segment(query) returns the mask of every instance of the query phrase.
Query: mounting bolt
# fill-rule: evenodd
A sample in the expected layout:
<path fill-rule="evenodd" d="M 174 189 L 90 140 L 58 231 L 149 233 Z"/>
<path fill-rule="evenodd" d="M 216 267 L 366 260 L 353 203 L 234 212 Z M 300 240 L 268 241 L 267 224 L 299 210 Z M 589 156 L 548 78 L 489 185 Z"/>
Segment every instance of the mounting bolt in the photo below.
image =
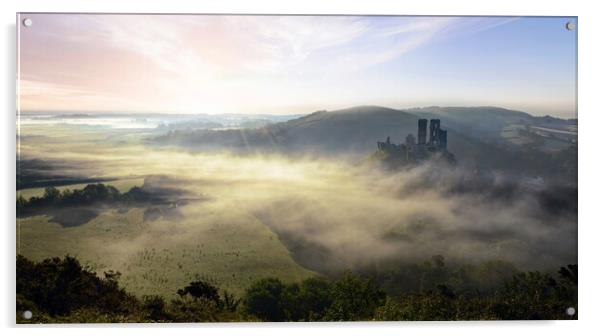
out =
<path fill-rule="evenodd" d="M 32 318 L 32 314 L 33 315 L 31 311 L 27 310 L 25 311 L 24 311 L 22 315 L 24 319 L 28 319 L 28 320 Z"/>
<path fill-rule="evenodd" d="M 565 24 L 565 28 L 570 31 L 575 29 L 575 24 L 571 21 L 570 21 Z"/>

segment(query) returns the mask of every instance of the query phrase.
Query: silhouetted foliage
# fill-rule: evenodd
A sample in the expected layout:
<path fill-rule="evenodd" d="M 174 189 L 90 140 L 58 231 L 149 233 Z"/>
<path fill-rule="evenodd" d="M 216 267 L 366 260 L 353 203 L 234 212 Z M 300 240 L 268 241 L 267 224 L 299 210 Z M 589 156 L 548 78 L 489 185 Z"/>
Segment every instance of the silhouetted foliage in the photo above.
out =
<path fill-rule="evenodd" d="M 505 281 L 509 280 L 519 271 L 511 263 L 499 260 L 491 260 L 476 264 L 458 264 L 448 265 L 443 256 L 434 256 L 422 263 L 407 263 L 387 265 L 381 265 L 378 270 L 368 270 L 367 274 L 373 275 L 378 283 L 382 285 L 383 289 L 391 295 L 412 294 L 436 289 L 439 284 L 446 284 L 454 288 L 455 292 L 466 296 L 479 295 L 491 295 L 503 285 Z"/>
<path fill-rule="evenodd" d="M 560 276 L 559 281 L 548 274 L 543 274 L 539 272 L 529 272 L 516 274 L 511 281 L 507 282 L 500 294 L 497 301 L 494 306 L 494 310 L 498 316 L 502 316 L 506 319 L 559 319 L 566 318 L 566 309 L 569 307 L 577 308 L 577 265 L 569 265 L 568 268 L 563 267 L 559 272 Z"/>
<path fill-rule="evenodd" d="M 377 283 L 370 279 L 364 279 L 347 272 L 343 277 L 334 283 L 331 290 L 331 294 L 333 301 L 331 305 L 328 309 L 325 317 L 327 320 L 344 321 L 371 320 L 373 316 L 376 308 L 385 302 L 386 294 Z"/>
<path fill-rule="evenodd" d="M 154 321 L 168 321 L 172 320 L 171 315 L 166 311 L 167 305 L 164 298 L 156 295 L 150 296 L 143 296 L 143 304 L 144 308 L 148 311 L 147 318 Z"/>
<path fill-rule="evenodd" d="M 18 311 L 33 308 L 39 309 L 51 316 L 64 315 L 81 308 L 93 308 L 103 313 L 122 314 L 132 313 L 137 300 L 118 286 L 119 273 L 107 272 L 104 278 L 99 278 L 95 273 L 83 268 L 75 258 L 67 256 L 63 259 L 57 258 L 47 259 L 39 263 L 32 262 L 21 256 L 17 256 L 17 286 L 16 291 L 21 304 L 17 306 Z M 31 303 L 36 307 L 29 307 Z"/>
<path fill-rule="evenodd" d="M 96 184 L 89 184 L 82 189 L 71 190 L 67 189 L 60 191 L 53 187 L 47 187 L 42 197 L 33 196 L 28 200 L 19 195 L 16 204 L 18 217 L 23 217 L 43 214 L 51 217 L 51 221 L 56 222 L 65 227 L 73 227 L 86 223 L 98 215 L 104 207 L 118 207 L 123 210 L 132 207 L 145 207 L 151 205 L 158 205 L 154 207 L 150 207 L 145 210 L 144 220 L 154 220 L 158 218 L 168 216 L 174 218 L 180 214 L 173 206 L 179 201 L 173 197 L 180 191 L 171 189 L 147 187 L 132 187 L 129 191 L 122 194 L 115 187 L 100 183 Z"/>
<path fill-rule="evenodd" d="M 85 268 L 73 257 L 47 259 L 40 262 L 33 262 L 20 255 L 17 258 L 17 317 L 19 323 L 68 322 L 193 322 L 214 321 L 239 321 L 253 318 L 237 312 L 240 299 L 225 291 L 223 300 L 218 294 L 218 288 L 204 281 L 194 281 L 183 289 L 178 290 L 179 298 L 167 303 L 163 297 L 154 295 L 138 299 L 118 286 L 120 272 L 107 271 L 102 278 L 95 273 Z M 34 319 L 29 320 L 22 319 L 22 312 L 26 310 L 32 311 Z"/>
<path fill-rule="evenodd" d="M 262 279 L 254 284 L 247 290 L 244 301 L 246 310 L 249 314 L 254 315 L 265 321 L 306 321 L 321 320 L 350 321 L 371 319 L 376 308 L 384 303 L 386 295 L 375 282 L 369 279 L 364 279 L 347 272 L 339 279 L 335 281 L 330 281 L 318 278 L 308 279 L 298 284 L 284 284 L 280 280 L 273 278 Z"/>
<path fill-rule="evenodd" d="M 290 302 L 286 302 L 286 292 L 288 290 L 287 286 L 278 279 L 274 278 L 267 278 L 254 283 L 246 292 L 244 300 L 245 307 L 247 312 L 258 317 L 263 320 L 270 321 L 284 321 L 287 315 L 286 309 Z"/>
<path fill-rule="evenodd" d="M 233 294 L 228 292 L 229 291 L 224 290 L 223 293 L 223 298 L 221 302 L 223 306 L 223 310 L 224 309 L 231 312 L 235 312 L 241 302 L 241 299 L 237 299 Z"/>
<path fill-rule="evenodd" d="M 329 281 L 322 278 L 309 278 L 302 281 L 299 287 L 297 306 L 304 313 L 299 315 L 299 320 L 310 321 L 318 321 L 323 320 L 326 316 L 327 309 L 332 305 L 333 299 L 331 295 L 331 284 Z"/>
<path fill-rule="evenodd" d="M 176 292 L 182 297 L 188 294 L 189 295 L 196 299 L 203 299 L 215 302 L 216 304 L 220 302 L 220 296 L 219 298 L 218 288 L 206 281 L 194 281 L 187 286 L 183 289 L 180 289 Z"/>
<path fill-rule="evenodd" d="M 453 284 L 442 282 L 433 284 L 439 280 L 464 278 L 466 266 L 452 271 L 439 255 L 422 264 L 421 282 L 434 286 L 393 296 L 386 294 L 375 279 L 346 272 L 336 279 L 309 278 L 297 283 L 285 283 L 275 278 L 261 279 L 250 286 L 241 300 L 226 291 L 222 291 L 214 284 L 206 280 L 197 280 L 177 291 L 178 296 L 168 302 L 162 297 L 154 295 L 139 299 L 119 287 L 120 272 L 107 271 L 102 278 L 84 267 L 73 257 L 47 259 L 40 262 L 33 262 L 22 256 L 17 256 L 17 317 L 19 323 L 64 322 L 163 322 L 252 321 L 257 319 L 265 321 L 300 321 L 441 320 L 540 319 L 575 319 L 578 315 L 570 316 L 565 311 L 570 307 L 577 309 L 577 265 L 569 265 L 559 269 L 557 276 L 539 272 L 515 273 L 512 278 L 496 289 L 487 293 L 458 289 Z M 33 320 L 24 320 L 21 314 L 25 309 L 34 312 Z M 464 275 L 457 277 L 458 272 Z M 490 263 L 485 269 L 492 267 Z"/>
<path fill-rule="evenodd" d="M 20 195 L 17 199 L 17 214 L 22 214 L 32 209 L 54 206 L 76 206 L 89 205 L 97 203 L 112 203 L 121 202 L 125 203 L 140 202 L 149 202 L 152 198 L 151 194 L 138 187 L 134 187 L 128 192 L 121 194 L 115 187 L 100 183 L 96 184 L 89 184 L 82 189 L 71 190 L 67 189 L 60 191 L 54 187 L 46 187 L 42 197 L 31 197 L 28 201 Z"/>
<path fill-rule="evenodd" d="M 219 294 L 219 288 L 215 286 L 206 280 L 198 280 L 192 282 L 187 286 L 177 291 L 180 299 L 174 299 L 169 306 L 169 315 L 173 321 L 177 322 L 222 321 L 238 321 L 245 320 L 248 318 L 236 311 L 241 300 L 236 298 L 229 292 L 223 290 L 223 298 Z"/>

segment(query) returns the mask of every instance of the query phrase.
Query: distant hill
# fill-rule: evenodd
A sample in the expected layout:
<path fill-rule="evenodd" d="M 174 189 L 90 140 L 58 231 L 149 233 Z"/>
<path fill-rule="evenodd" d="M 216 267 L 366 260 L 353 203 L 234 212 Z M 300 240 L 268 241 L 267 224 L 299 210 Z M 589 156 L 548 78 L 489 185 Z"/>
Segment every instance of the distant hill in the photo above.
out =
<path fill-rule="evenodd" d="M 288 150 L 297 151 L 311 151 L 328 154 L 334 153 L 355 154 L 363 155 L 374 151 L 377 141 L 381 141 L 390 135 L 391 141 L 403 142 L 408 133 L 417 133 L 417 116 L 402 111 L 378 106 L 361 106 L 329 112 L 323 111 L 313 113 L 309 115 L 280 124 L 276 124 L 271 128 L 286 134 L 283 143 Z"/>
<path fill-rule="evenodd" d="M 436 118 L 441 119 L 442 123 L 462 133 L 486 142 L 491 142 L 515 149 L 526 146 L 534 147 L 543 151 L 554 152 L 563 150 L 577 143 L 577 119 L 562 119 L 549 116 L 538 117 L 530 115 L 524 112 L 495 107 L 486 107 L 430 107 L 409 109 L 408 112 L 423 118 Z"/>
<path fill-rule="evenodd" d="M 401 143 L 409 133 L 417 135 L 417 119 L 422 118 L 441 118 L 441 127 L 448 130 L 448 148 L 456 157 L 460 165 L 485 169 L 495 169 L 537 175 L 543 175 L 555 167 L 550 162 L 555 157 L 530 148 L 522 149 L 515 147 L 508 148 L 494 143 L 492 139 L 501 139 L 501 131 L 509 125 L 521 123 L 532 124 L 538 120 L 526 113 L 491 107 L 479 108 L 434 108 L 412 109 L 403 111 L 379 106 L 359 106 L 335 111 L 319 111 L 289 121 L 271 124 L 255 129 L 172 131 L 150 140 L 153 144 L 166 145 L 175 145 L 197 150 L 225 150 L 242 153 L 267 152 L 274 152 L 292 155 L 341 156 L 356 158 L 365 157 L 376 150 L 376 142 L 385 140 L 389 135 L 392 142 Z M 563 174 L 563 170 L 557 170 L 554 174 Z M 564 155 L 571 159 L 571 153 Z"/>
<path fill-rule="evenodd" d="M 376 142 L 390 136 L 392 141 L 401 142 L 407 134 L 416 132 L 418 118 L 414 115 L 398 110 L 383 107 L 371 106 L 362 106 L 330 112 L 320 111 L 295 119 L 284 122 L 276 123 L 255 129 L 199 130 L 190 132 L 174 131 L 152 139 L 153 143 L 184 146 L 201 150 L 226 149 L 238 152 L 251 152 L 280 151 L 303 154 L 311 153 L 317 155 L 328 154 L 365 155 L 373 151 L 376 147 Z"/>
<path fill-rule="evenodd" d="M 437 118 L 441 119 L 443 124 L 446 124 L 455 129 L 460 130 L 468 135 L 483 137 L 497 137 L 502 130 L 509 125 L 515 124 L 530 123 L 534 121 L 534 117 L 524 112 L 510 110 L 497 107 L 435 107 L 415 108 L 407 110 L 408 112 L 423 118 Z"/>

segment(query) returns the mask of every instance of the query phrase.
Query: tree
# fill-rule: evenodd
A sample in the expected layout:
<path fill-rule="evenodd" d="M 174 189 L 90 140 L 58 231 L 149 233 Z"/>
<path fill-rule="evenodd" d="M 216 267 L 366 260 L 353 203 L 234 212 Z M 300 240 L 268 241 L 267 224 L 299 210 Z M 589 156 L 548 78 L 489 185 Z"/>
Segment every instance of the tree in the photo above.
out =
<path fill-rule="evenodd" d="M 28 203 L 28 202 L 22 195 L 18 195 L 16 202 L 16 211 L 18 217 L 25 209 Z"/>
<path fill-rule="evenodd" d="M 516 274 L 511 280 L 507 282 L 502 290 L 494 307 L 495 313 L 503 319 L 560 319 L 565 317 L 566 303 L 559 300 L 557 295 L 558 285 L 557 281 L 548 274 L 542 273 L 537 271 Z"/>
<path fill-rule="evenodd" d="M 82 267 L 78 260 L 73 257 L 67 256 L 62 259 L 58 258 L 47 259 L 39 263 L 35 263 L 19 255 L 17 259 L 17 295 L 21 297 L 23 302 L 28 302 L 51 316 L 64 315 L 83 308 L 96 310 L 100 312 L 121 313 L 127 313 L 135 309 L 136 299 L 119 287 L 117 281 L 119 273 L 113 272 L 105 273 L 106 278 L 99 278 L 96 274 Z M 27 309 L 24 305 L 21 309 Z"/>
<path fill-rule="evenodd" d="M 148 318 L 154 321 L 166 321 L 171 319 L 171 317 L 166 311 L 166 303 L 163 297 L 155 295 L 150 296 L 143 296 L 143 304 L 144 308 L 148 313 Z"/>
<path fill-rule="evenodd" d="M 323 319 L 328 309 L 333 304 L 333 299 L 331 293 L 331 284 L 328 280 L 320 278 L 309 278 L 302 281 L 300 285 L 300 289 L 295 306 L 299 312 L 300 319 L 307 321 L 318 321 Z"/>
<path fill-rule="evenodd" d="M 201 280 L 192 282 L 187 286 L 183 289 L 180 289 L 176 292 L 182 297 L 188 294 L 189 295 L 196 299 L 202 299 L 210 301 L 220 305 L 220 299 L 219 292 L 218 288 L 206 281 Z"/>
<path fill-rule="evenodd" d="M 386 296 L 385 292 L 372 279 L 364 279 L 356 276 L 347 271 L 340 279 L 333 284 L 331 291 L 333 301 L 326 314 L 326 319 L 337 321 L 351 321 L 370 320 L 373 318 L 376 308 L 384 304 Z"/>
<path fill-rule="evenodd" d="M 53 203 L 59 200 L 60 200 L 60 196 L 61 194 L 59 190 L 54 187 L 46 187 L 45 189 L 43 198 L 45 199 L 47 203 Z"/>
<path fill-rule="evenodd" d="M 284 321 L 286 316 L 284 309 L 286 304 L 283 301 L 283 295 L 286 287 L 278 278 L 267 278 L 258 281 L 251 285 L 247 290 L 244 299 L 244 304 L 246 312 L 266 321 Z"/>

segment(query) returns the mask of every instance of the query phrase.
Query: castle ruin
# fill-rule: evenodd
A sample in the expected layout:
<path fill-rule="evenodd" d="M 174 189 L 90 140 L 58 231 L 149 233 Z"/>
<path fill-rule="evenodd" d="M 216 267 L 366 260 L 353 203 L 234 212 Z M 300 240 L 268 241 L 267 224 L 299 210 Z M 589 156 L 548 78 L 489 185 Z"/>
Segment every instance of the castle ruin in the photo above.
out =
<path fill-rule="evenodd" d="M 406 136 L 405 143 L 401 144 L 393 144 L 388 136 L 385 142 L 376 142 L 379 152 L 384 153 L 389 161 L 393 160 L 398 163 L 405 164 L 417 163 L 431 158 L 437 155 L 445 159 L 450 163 L 455 163 L 454 155 L 447 151 L 447 131 L 440 128 L 441 124 L 440 119 L 430 119 L 429 133 L 427 135 L 427 119 L 418 119 L 418 136 L 417 143 L 415 138 L 412 133 Z"/>

